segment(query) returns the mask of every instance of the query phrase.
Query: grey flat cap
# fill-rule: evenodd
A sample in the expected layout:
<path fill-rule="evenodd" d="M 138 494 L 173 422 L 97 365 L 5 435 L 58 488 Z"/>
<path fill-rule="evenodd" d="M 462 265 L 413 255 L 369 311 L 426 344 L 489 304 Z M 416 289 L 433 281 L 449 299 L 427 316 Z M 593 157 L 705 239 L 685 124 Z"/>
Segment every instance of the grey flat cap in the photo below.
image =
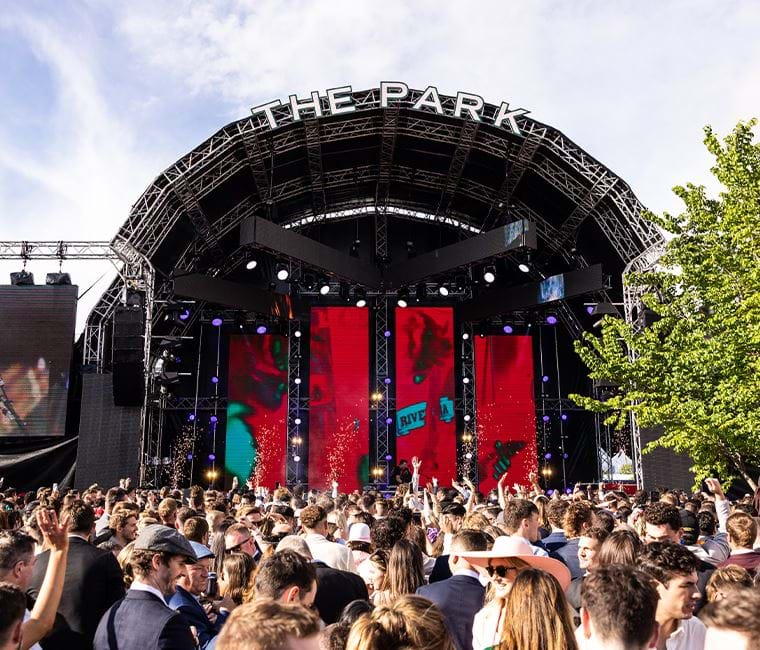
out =
<path fill-rule="evenodd" d="M 152 524 L 145 527 L 137 538 L 135 542 L 134 548 L 138 550 L 146 550 L 156 552 L 164 552 L 176 555 L 182 555 L 186 557 L 189 562 L 194 563 L 198 560 L 193 548 L 188 540 L 175 529 L 159 524 Z"/>

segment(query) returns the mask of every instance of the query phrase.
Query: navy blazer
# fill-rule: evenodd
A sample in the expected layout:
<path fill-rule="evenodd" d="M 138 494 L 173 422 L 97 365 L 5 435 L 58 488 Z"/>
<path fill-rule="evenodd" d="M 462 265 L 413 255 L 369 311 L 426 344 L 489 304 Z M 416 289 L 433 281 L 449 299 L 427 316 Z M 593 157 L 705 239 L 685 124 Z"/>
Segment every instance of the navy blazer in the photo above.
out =
<path fill-rule="evenodd" d="M 424 585 L 417 589 L 417 595 L 427 598 L 437 605 L 441 612 L 458 650 L 472 650 L 472 628 L 475 614 L 483 607 L 485 590 L 477 578 L 461 574 L 432 584 Z"/>
<path fill-rule="evenodd" d="M 219 632 L 228 615 L 227 613 L 221 613 L 217 616 L 216 623 L 212 624 L 202 606 L 193 596 L 190 592 L 178 585 L 175 593 L 169 601 L 169 606 L 173 609 L 177 610 L 183 617 L 188 626 L 195 626 L 199 641 L 199 644 L 202 649 L 206 648 L 210 642 Z"/>
<path fill-rule="evenodd" d="M 320 561 L 313 561 L 317 574 L 317 590 L 314 603 L 320 617 L 325 624 L 329 625 L 338 621 L 346 605 L 355 600 L 368 600 L 368 591 L 363 579 L 356 574 L 351 572 L 335 569 Z"/>
<path fill-rule="evenodd" d="M 448 554 L 442 555 L 436 558 L 433 568 L 429 577 L 429 583 L 431 584 L 448 579 L 448 578 L 452 577 L 448 562 L 449 556 Z"/>
<path fill-rule="evenodd" d="M 564 545 L 550 553 L 550 556 L 556 559 L 560 559 L 569 568 L 572 579 L 579 579 L 584 575 L 585 571 L 580 568 L 578 553 L 579 538 L 573 538 Z"/>
<path fill-rule="evenodd" d="M 559 549 L 567 543 L 567 539 L 563 531 L 556 531 L 549 534 L 549 535 L 541 540 L 547 551 L 551 552 Z"/>
<path fill-rule="evenodd" d="M 94 650 L 197 650 L 195 640 L 183 617 L 155 595 L 146 591 L 130 589 L 125 597 L 110 608 L 103 616 L 95 634 Z"/>

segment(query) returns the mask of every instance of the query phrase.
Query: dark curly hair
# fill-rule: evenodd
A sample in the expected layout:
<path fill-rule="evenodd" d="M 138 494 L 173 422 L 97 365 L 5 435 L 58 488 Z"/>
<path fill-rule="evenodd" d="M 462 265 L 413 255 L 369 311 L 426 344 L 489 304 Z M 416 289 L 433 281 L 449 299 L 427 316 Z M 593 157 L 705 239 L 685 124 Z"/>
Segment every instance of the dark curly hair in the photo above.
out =
<path fill-rule="evenodd" d="M 644 547 L 638 557 L 637 566 L 652 578 L 665 585 L 676 576 L 687 576 L 698 569 L 698 561 L 695 555 L 685 547 L 671 542 L 652 542 Z"/>
<path fill-rule="evenodd" d="M 681 529 L 681 520 L 678 508 L 667 503 L 662 502 L 658 502 L 647 507 L 644 513 L 646 523 L 657 526 L 668 525 L 674 531 Z"/>
<path fill-rule="evenodd" d="M 405 526 L 404 521 L 396 517 L 390 517 L 375 522 L 371 529 L 370 538 L 375 549 L 382 549 L 390 551 L 397 542 L 405 537 Z"/>

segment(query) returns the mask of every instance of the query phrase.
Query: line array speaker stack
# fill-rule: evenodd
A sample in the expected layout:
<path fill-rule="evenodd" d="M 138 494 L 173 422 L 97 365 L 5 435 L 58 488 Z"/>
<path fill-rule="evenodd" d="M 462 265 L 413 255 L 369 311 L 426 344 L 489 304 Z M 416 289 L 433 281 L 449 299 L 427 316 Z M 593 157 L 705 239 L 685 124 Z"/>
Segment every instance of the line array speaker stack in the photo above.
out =
<path fill-rule="evenodd" d="M 113 397 L 115 406 L 142 406 L 144 397 L 144 312 L 141 306 L 118 306 L 115 311 L 113 319 L 112 356 L 113 384 Z"/>

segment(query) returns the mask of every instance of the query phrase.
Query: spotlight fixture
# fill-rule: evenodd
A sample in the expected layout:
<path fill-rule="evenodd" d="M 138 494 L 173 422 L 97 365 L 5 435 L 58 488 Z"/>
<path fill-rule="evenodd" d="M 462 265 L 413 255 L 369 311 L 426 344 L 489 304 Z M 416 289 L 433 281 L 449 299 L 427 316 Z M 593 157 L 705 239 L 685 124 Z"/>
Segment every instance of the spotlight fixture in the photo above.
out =
<path fill-rule="evenodd" d="M 17 286 L 25 286 L 34 285 L 34 277 L 32 273 L 25 270 L 18 272 L 14 272 L 10 273 L 10 280 L 12 285 Z"/>
<path fill-rule="evenodd" d="M 483 274 L 483 278 L 486 283 L 490 284 L 494 282 L 496 278 L 496 273 L 494 265 L 489 265 L 484 268 Z"/>
<path fill-rule="evenodd" d="M 247 263 L 245 267 L 247 270 L 252 270 L 256 268 L 258 263 L 256 259 L 252 259 L 247 262 Z"/>
<path fill-rule="evenodd" d="M 223 323 L 223 319 L 219 316 L 217 316 L 213 318 L 211 322 L 214 327 L 220 327 Z"/>
<path fill-rule="evenodd" d="M 522 272 L 524 273 L 528 273 L 530 272 L 530 268 L 528 264 L 523 262 L 518 265 L 518 269 Z"/>
<path fill-rule="evenodd" d="M 304 288 L 308 291 L 314 290 L 317 284 L 316 276 L 312 273 L 304 273 L 302 280 L 302 284 Z"/>
<path fill-rule="evenodd" d="M 462 338 L 463 340 L 467 340 L 471 337 L 470 336 L 468 332 L 463 332 L 462 334 Z"/>
<path fill-rule="evenodd" d="M 415 294 L 415 301 L 419 303 L 425 299 L 426 295 L 426 287 L 424 283 L 420 283 L 416 285 Z"/>
<path fill-rule="evenodd" d="M 326 278 L 322 278 L 319 282 L 319 293 L 324 296 L 330 292 L 330 286 L 329 282 Z"/>
<path fill-rule="evenodd" d="M 467 279 L 465 275 L 457 275 L 455 278 L 455 284 L 457 292 L 464 292 L 466 288 L 467 284 Z"/>
<path fill-rule="evenodd" d="M 357 239 L 353 241 L 353 242 L 350 249 L 350 253 L 349 254 L 353 257 L 359 257 L 359 251 L 360 243 L 361 243 L 359 239 Z"/>
<path fill-rule="evenodd" d="M 294 384 L 296 385 L 300 385 L 302 381 L 300 377 L 296 377 L 294 380 Z"/>
<path fill-rule="evenodd" d="M 556 325 L 558 321 L 558 320 L 557 316 L 553 314 L 549 314 L 546 318 L 546 323 L 549 325 Z"/>
<path fill-rule="evenodd" d="M 449 290 L 448 286 L 444 283 L 440 283 L 437 288 L 439 293 L 441 296 L 446 297 L 449 295 Z"/>
<path fill-rule="evenodd" d="M 287 265 L 282 263 L 278 263 L 276 267 L 276 276 L 278 280 L 283 281 L 289 280 L 290 273 L 289 269 Z"/>
<path fill-rule="evenodd" d="M 404 308 L 408 306 L 409 293 L 408 289 L 404 287 L 400 289 L 397 293 L 397 306 Z"/>
<path fill-rule="evenodd" d="M 465 422 L 469 422 L 471 419 L 471 415 L 469 414 L 465 414 L 463 418 Z"/>
<path fill-rule="evenodd" d="M 302 332 L 298 329 L 294 331 L 294 335 L 296 338 L 300 338 L 302 336 Z"/>
<path fill-rule="evenodd" d="M 262 322 L 260 322 L 256 324 L 256 333 L 260 335 L 266 334 L 268 329 L 266 324 Z"/>
<path fill-rule="evenodd" d="M 355 303 L 357 307 L 364 307 L 367 305 L 366 294 L 366 290 L 361 287 L 356 287 L 354 291 Z"/>
<path fill-rule="evenodd" d="M 470 381 L 469 377 L 465 376 L 464 376 L 462 380 L 463 383 L 465 384 L 469 384 L 470 382 Z"/>
<path fill-rule="evenodd" d="M 46 276 L 46 285 L 62 286 L 63 285 L 71 285 L 71 279 L 69 273 L 47 273 Z"/>
<path fill-rule="evenodd" d="M 513 329 L 512 325 L 508 324 L 505 324 L 502 329 L 505 334 L 512 334 L 514 330 Z"/>

